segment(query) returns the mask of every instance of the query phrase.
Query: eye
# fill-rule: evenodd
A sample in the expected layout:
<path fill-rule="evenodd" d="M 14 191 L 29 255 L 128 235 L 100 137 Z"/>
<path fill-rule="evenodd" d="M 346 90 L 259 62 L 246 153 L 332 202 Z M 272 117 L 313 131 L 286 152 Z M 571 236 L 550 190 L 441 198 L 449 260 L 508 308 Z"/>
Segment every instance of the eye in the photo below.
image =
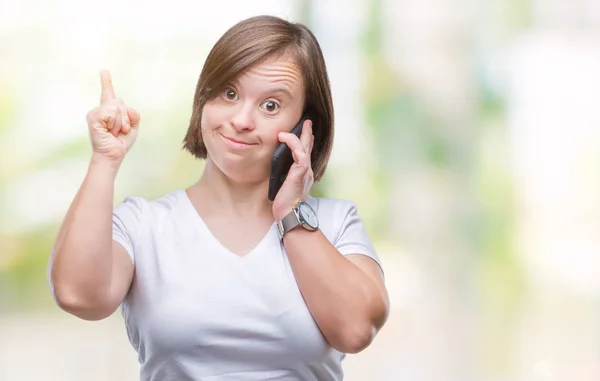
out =
<path fill-rule="evenodd" d="M 237 100 L 238 98 L 237 94 L 235 90 L 231 88 L 226 88 L 223 93 L 223 95 L 226 99 L 231 100 Z"/>
<path fill-rule="evenodd" d="M 274 113 L 278 111 L 280 107 L 279 104 L 274 101 L 265 101 L 262 105 L 261 103 L 261 108 L 269 113 Z"/>

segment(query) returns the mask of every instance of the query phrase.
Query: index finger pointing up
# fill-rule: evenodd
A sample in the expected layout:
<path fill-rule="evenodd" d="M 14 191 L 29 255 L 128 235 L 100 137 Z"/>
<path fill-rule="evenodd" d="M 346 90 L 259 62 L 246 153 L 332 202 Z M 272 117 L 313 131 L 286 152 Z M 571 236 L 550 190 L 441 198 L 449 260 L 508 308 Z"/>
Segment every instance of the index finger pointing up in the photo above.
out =
<path fill-rule="evenodd" d="M 114 90 L 113 89 L 112 82 L 110 74 L 107 70 L 101 70 L 100 72 L 102 88 L 101 97 L 101 104 L 106 102 L 115 98 Z"/>

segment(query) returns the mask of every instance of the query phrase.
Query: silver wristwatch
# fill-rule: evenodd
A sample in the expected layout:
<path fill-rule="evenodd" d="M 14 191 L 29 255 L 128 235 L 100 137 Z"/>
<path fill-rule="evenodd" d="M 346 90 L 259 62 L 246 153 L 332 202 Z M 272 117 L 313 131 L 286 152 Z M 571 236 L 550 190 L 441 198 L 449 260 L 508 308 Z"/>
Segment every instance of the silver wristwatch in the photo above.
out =
<path fill-rule="evenodd" d="M 307 230 L 314 231 L 318 229 L 318 219 L 316 213 L 309 204 L 303 201 L 299 201 L 296 207 L 293 208 L 291 212 L 286 215 L 282 220 L 277 222 L 277 226 L 280 238 L 282 240 L 286 233 L 298 226 L 301 226 Z"/>

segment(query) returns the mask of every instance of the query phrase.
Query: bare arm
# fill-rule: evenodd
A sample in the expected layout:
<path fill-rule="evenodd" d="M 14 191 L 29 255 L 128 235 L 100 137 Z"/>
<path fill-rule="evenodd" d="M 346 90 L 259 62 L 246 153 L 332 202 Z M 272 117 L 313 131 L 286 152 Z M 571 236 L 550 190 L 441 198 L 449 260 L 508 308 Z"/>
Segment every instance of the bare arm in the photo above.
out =
<path fill-rule="evenodd" d="M 353 255 L 343 256 L 320 231 L 312 232 L 297 227 L 285 235 L 284 242 L 293 271 L 305 301 L 313 317 L 329 344 L 334 348 L 345 353 L 358 353 L 369 345 L 385 322 L 389 313 L 389 300 L 380 268 L 374 260 L 364 255 Z"/>
<path fill-rule="evenodd" d="M 320 230 L 312 232 L 297 227 L 286 234 L 283 241 L 297 282 L 304 299 L 315 321 L 331 347 L 346 353 L 357 353 L 366 348 L 386 321 L 389 314 L 389 299 L 381 270 L 374 260 L 359 253 L 344 256 L 327 238 Z M 311 121 L 306 121 L 300 138 L 293 134 L 281 132 L 278 140 L 287 144 L 293 152 L 294 160 L 287 177 L 273 203 L 273 214 L 275 221 L 279 221 L 292 210 L 299 200 L 307 200 L 308 192 L 313 183 L 314 177 L 310 161 L 314 140 Z"/>
<path fill-rule="evenodd" d="M 57 303 L 62 309 L 84 319 L 95 320 L 104 318 L 112 314 L 124 298 L 133 278 L 134 267 L 130 257 L 123 247 L 112 240 L 112 215 L 116 169 L 101 160 L 92 159 L 86 177 L 70 207 L 61 227 L 50 258 L 49 269 L 51 290 Z"/>
<path fill-rule="evenodd" d="M 63 221 L 51 253 L 48 268 L 49 280 L 51 291 L 58 305 L 66 311 L 86 320 L 100 320 L 112 314 L 127 294 L 133 278 L 134 266 L 126 250 L 112 239 L 112 221 L 114 194 L 114 185 L 118 170 L 125 155 L 136 139 L 140 118 L 136 111 L 126 108 L 122 101 L 115 98 L 110 75 L 105 70 L 101 73 L 102 85 L 101 105 L 88 112 L 87 119 L 93 150 L 93 154 L 86 176 Z"/>

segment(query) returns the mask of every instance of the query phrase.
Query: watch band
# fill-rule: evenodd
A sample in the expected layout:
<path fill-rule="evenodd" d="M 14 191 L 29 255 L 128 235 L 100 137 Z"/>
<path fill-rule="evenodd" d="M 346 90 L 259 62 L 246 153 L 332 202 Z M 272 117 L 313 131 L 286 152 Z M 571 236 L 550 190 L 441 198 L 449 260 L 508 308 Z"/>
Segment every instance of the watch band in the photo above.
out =
<path fill-rule="evenodd" d="M 280 238 L 282 240 L 285 234 L 294 228 L 301 224 L 300 220 L 298 216 L 298 210 L 295 206 L 282 220 L 277 222 L 277 226 Z"/>

